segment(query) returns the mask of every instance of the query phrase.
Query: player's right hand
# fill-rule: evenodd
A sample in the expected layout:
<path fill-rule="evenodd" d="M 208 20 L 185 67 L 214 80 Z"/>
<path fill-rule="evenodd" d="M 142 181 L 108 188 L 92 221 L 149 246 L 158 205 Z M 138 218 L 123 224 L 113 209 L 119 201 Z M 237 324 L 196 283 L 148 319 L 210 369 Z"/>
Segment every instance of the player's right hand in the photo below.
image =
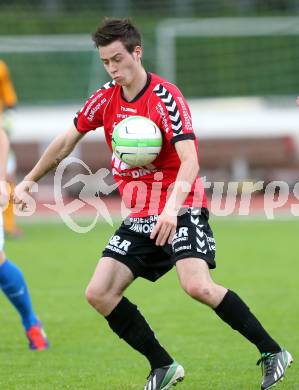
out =
<path fill-rule="evenodd" d="M 28 199 L 30 198 L 29 193 L 35 182 L 29 181 L 24 180 L 16 186 L 14 190 L 13 197 L 14 204 L 16 204 L 21 211 L 25 210 L 28 206 Z"/>

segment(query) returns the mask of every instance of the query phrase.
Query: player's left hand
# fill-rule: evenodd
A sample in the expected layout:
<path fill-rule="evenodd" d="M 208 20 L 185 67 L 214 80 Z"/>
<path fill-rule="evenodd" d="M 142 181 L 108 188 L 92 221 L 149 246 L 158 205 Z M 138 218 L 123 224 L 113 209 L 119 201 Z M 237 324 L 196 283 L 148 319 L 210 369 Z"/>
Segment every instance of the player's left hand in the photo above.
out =
<path fill-rule="evenodd" d="M 165 245 L 167 241 L 170 245 L 172 242 L 173 237 L 176 232 L 177 220 L 177 215 L 174 213 L 168 212 L 164 210 L 160 215 L 158 218 L 157 222 L 152 231 L 150 236 L 151 240 L 156 238 L 156 245 L 161 246 Z"/>

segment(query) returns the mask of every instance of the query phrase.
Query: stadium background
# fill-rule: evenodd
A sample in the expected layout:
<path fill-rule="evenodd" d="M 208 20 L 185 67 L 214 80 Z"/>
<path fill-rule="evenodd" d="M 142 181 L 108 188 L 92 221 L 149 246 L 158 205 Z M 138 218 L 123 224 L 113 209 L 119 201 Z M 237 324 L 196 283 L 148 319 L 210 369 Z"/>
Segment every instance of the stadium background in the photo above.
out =
<path fill-rule="evenodd" d="M 210 23 L 219 31 L 211 37 L 206 31 L 199 36 L 180 36 L 175 39 L 175 59 L 176 81 L 189 101 L 200 145 L 201 172 L 211 181 L 249 180 L 284 181 L 293 189 L 298 179 L 298 143 L 299 135 L 298 112 L 294 104 L 299 88 L 299 0 L 84 0 L 13 0 L 9 2 L 0 0 L 0 55 L 9 65 L 19 98 L 12 141 L 17 157 L 19 179 L 27 172 L 52 138 L 71 124 L 73 116 L 93 90 L 107 80 L 90 39 L 90 34 L 103 16 L 132 16 L 143 32 L 145 52 L 144 63 L 149 70 L 156 72 L 162 64 L 158 54 L 166 37 L 158 34 L 167 26 L 186 29 L 189 22 Z M 51 349 L 44 354 L 28 354 L 20 325 L 7 302 L 1 297 L 0 388 L 6 390 L 100 389 L 125 390 L 141 389 L 148 368 L 145 362 L 110 333 L 104 320 L 98 317 L 85 302 L 83 292 L 102 249 L 115 228 L 102 221 L 86 235 L 74 233 L 57 216 L 50 222 L 51 213 L 40 206 L 36 215 L 18 218 L 24 229 L 24 237 L 18 241 L 6 241 L 6 251 L 21 266 L 28 280 L 36 308 L 43 321 L 51 342 Z M 298 224 L 289 207 L 291 202 L 298 204 L 298 200 L 291 196 L 272 221 L 265 220 L 263 194 L 259 194 L 246 218 L 211 218 L 218 246 L 218 267 L 214 273 L 215 279 L 239 292 L 274 336 L 297 357 L 298 353 Z M 187 298 L 179 288 L 175 272 L 171 272 L 154 286 L 139 279 L 127 294 L 142 310 L 161 340 L 184 365 L 188 374 L 186 381 L 180 385 L 180 389 L 251 390 L 259 388 L 260 376 L 254 364 L 258 357 L 254 348 L 214 318 L 214 314 Z M 109 165 L 109 155 L 99 132 L 90 136 L 75 150 L 75 156 L 82 158 L 94 172 L 100 167 Z M 41 183 L 37 197 L 40 202 L 51 203 L 53 195 L 53 176 L 49 175 Z M 298 370 L 295 365 L 282 386 L 282 390 L 299 389 Z M 251 30 L 263 28 L 263 17 L 269 24 L 266 33 L 245 35 L 242 22 L 249 23 Z M 66 198 L 77 197 L 81 186 L 65 188 Z M 117 197 L 105 199 L 117 217 Z M 225 35 L 228 21 L 230 26 L 240 21 L 236 33 Z M 66 172 L 66 180 L 78 173 L 78 166 Z M 87 205 L 87 215 L 94 217 L 93 209 Z"/>
<path fill-rule="evenodd" d="M 118 16 L 131 15 L 142 28 L 145 48 L 144 59 L 145 66 L 155 72 L 157 68 L 156 48 L 159 40 L 155 33 L 157 26 L 165 24 L 168 18 L 179 18 L 177 30 L 184 18 L 278 16 L 294 16 L 298 11 L 299 6 L 295 0 L 262 0 L 258 1 L 242 0 L 196 1 L 192 0 L 178 1 L 163 0 L 141 1 L 125 0 L 103 1 L 71 1 L 45 0 L 43 1 L 21 1 L 1 2 L 0 29 L 1 36 L 16 36 L 16 42 L 6 49 L 12 52 L 0 53 L 10 65 L 22 104 L 73 102 L 81 101 L 107 77 L 100 72 L 100 66 L 94 64 L 96 53 L 90 40 L 80 44 L 80 38 L 75 37 L 63 44 L 63 36 L 60 42 L 59 51 L 55 51 L 55 46 L 42 41 L 43 45 L 34 44 L 30 46 L 23 43 L 23 39 L 29 35 L 40 36 L 67 34 L 78 34 L 89 35 L 102 17 L 106 15 Z M 290 35 L 282 36 L 278 26 L 274 27 L 271 35 L 257 38 L 248 36 L 242 39 L 242 27 L 236 37 L 184 37 L 179 38 L 177 43 L 178 49 L 177 56 L 178 82 L 187 97 L 283 95 L 297 94 L 299 80 L 295 73 L 298 66 L 298 55 L 294 49 L 298 43 L 299 35 L 292 35 L 297 23 L 293 22 L 289 26 Z"/>
<path fill-rule="evenodd" d="M 27 172 L 52 138 L 71 124 L 74 114 L 90 94 L 108 80 L 89 36 L 103 16 L 131 16 L 142 29 L 145 52 L 144 63 L 146 68 L 176 82 L 190 103 L 195 130 L 200 138 L 200 159 L 203 175 L 207 175 L 211 180 L 262 180 L 267 181 L 285 179 L 292 187 L 297 180 L 298 162 L 297 156 L 299 141 L 296 110 L 294 102 L 299 86 L 297 71 L 299 64 L 298 46 L 299 42 L 299 2 L 294 0 L 234 0 L 136 1 L 132 0 L 96 1 L 71 1 L 46 0 L 42 1 L 24 1 L 0 2 L 0 55 L 9 65 L 19 98 L 19 104 L 15 119 L 15 130 L 12 136 L 13 146 L 17 154 L 19 178 Z M 93 171 L 102 166 L 109 167 L 109 153 L 105 146 L 96 144 L 103 140 L 101 132 L 96 135 L 90 136 L 77 148 L 76 155 L 86 161 Z M 78 188 L 68 188 L 69 195 L 77 195 Z"/>

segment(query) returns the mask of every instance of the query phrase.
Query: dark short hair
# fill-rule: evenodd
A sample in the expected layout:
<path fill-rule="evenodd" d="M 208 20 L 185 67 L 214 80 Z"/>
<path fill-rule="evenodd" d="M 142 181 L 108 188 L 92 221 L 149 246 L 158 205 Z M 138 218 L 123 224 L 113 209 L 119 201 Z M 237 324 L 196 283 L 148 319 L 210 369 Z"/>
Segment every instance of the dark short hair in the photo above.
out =
<path fill-rule="evenodd" d="M 118 40 L 122 42 L 126 49 L 131 53 L 133 52 L 136 46 L 141 46 L 141 35 L 136 26 L 134 26 L 130 19 L 115 19 L 105 18 L 103 22 L 96 30 L 92 35 L 92 38 L 97 48 L 102 46 L 106 46 L 113 42 Z"/>

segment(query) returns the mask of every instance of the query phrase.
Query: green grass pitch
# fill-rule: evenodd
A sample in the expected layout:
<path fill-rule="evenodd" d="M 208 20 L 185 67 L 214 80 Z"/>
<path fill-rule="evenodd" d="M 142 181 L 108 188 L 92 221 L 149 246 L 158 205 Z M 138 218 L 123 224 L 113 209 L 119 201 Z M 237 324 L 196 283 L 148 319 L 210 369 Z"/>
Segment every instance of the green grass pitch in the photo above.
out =
<path fill-rule="evenodd" d="M 84 291 L 104 246 L 115 229 L 101 222 L 93 231 L 87 234 L 76 234 L 61 224 L 36 224 L 25 226 L 26 235 L 23 240 L 6 242 L 6 252 L 22 269 L 26 276 L 36 310 L 44 324 L 52 346 L 47 352 L 29 352 L 17 314 L 1 294 L 0 300 L 1 310 L 0 363 L 0 390 L 56 390 L 63 389 L 80 390 L 139 390 L 143 388 L 148 371 L 147 361 L 130 348 L 110 331 L 105 321 L 85 302 Z M 213 273 L 214 280 L 238 292 L 273 336 L 294 355 L 295 362 L 278 388 L 284 390 L 299 390 L 298 360 L 299 352 L 299 317 L 298 294 L 299 280 L 298 241 L 299 226 L 297 221 L 249 221 L 216 219 L 212 224 L 217 244 L 217 268 Z M 255 390 L 260 388 L 260 368 L 255 365 L 259 356 L 255 348 L 225 324 L 208 308 L 190 299 L 179 287 L 175 271 L 173 270 L 155 284 L 139 279 L 127 290 L 127 296 L 137 304 L 155 331 L 160 341 L 186 369 L 186 379 L 177 388 L 183 390 Z"/>

